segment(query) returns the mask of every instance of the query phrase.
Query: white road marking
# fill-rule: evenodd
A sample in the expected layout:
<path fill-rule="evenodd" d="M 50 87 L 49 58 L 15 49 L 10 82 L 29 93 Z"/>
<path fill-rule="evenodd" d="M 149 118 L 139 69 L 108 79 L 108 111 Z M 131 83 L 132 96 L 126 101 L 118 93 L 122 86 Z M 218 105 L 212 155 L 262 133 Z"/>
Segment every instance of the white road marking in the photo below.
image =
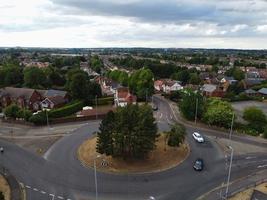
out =
<path fill-rule="evenodd" d="M 160 120 L 162 118 L 163 114 L 161 112 L 160 116 Z"/>
<path fill-rule="evenodd" d="M 42 194 L 46 194 L 46 192 L 45 191 L 41 191 Z"/>
<path fill-rule="evenodd" d="M 261 165 L 257 166 L 257 168 L 262 168 L 267 167 L 267 165 Z"/>
<path fill-rule="evenodd" d="M 249 159 L 257 158 L 255 157 L 257 156 L 251 157 L 247 156 L 249 157 L 244 158 L 248 160 Z"/>
<path fill-rule="evenodd" d="M 29 189 L 32 187 L 27 185 L 25 187 Z"/>
<path fill-rule="evenodd" d="M 61 196 L 58 196 L 59 199 L 65 199 Z"/>
<path fill-rule="evenodd" d="M 34 191 L 40 191 L 36 188 L 33 188 Z"/>

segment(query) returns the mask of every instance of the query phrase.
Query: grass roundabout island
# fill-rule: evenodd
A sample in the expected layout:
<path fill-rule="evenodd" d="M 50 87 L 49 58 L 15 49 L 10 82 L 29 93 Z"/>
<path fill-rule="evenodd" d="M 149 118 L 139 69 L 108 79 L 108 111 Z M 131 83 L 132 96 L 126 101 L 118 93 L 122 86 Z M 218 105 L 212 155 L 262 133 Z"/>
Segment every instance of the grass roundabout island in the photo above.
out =
<path fill-rule="evenodd" d="M 0 199 L 10 200 L 11 198 L 11 192 L 10 187 L 6 179 L 0 174 Z"/>
<path fill-rule="evenodd" d="M 166 170 L 174 167 L 180 164 L 186 159 L 190 152 L 188 143 L 183 144 L 178 147 L 171 147 L 166 144 L 165 136 L 161 135 L 157 138 L 156 144 L 156 148 L 150 152 L 146 158 L 138 160 L 134 159 L 130 159 L 114 158 L 110 156 L 101 155 L 101 157 L 96 158 L 97 153 L 96 148 L 97 137 L 90 138 L 83 142 L 78 149 L 77 155 L 79 160 L 81 161 L 83 165 L 89 168 L 94 168 L 94 160 L 96 160 L 96 166 L 98 171 L 109 173 L 145 173 L 158 172 Z"/>

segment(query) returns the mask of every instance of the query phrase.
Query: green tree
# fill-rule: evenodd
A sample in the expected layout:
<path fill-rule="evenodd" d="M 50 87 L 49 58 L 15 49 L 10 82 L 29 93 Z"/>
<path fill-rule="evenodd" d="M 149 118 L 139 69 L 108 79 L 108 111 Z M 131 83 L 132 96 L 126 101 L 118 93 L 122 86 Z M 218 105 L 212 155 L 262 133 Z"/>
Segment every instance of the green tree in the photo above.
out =
<path fill-rule="evenodd" d="M 186 119 L 191 120 L 195 120 L 196 108 L 197 107 L 197 118 L 200 119 L 201 119 L 204 110 L 204 106 L 205 102 L 203 97 L 200 93 L 196 93 L 191 90 L 185 90 L 182 94 L 182 98 L 179 104 L 179 107 L 181 112 Z M 196 105 L 197 103 L 197 106 Z"/>
<path fill-rule="evenodd" d="M 0 200 L 5 200 L 4 194 L 0 191 Z"/>
<path fill-rule="evenodd" d="M 25 120 L 25 121 L 29 121 L 29 119 L 32 115 L 32 112 L 30 110 L 24 109 L 20 109 L 17 113 L 17 118 L 21 118 Z"/>
<path fill-rule="evenodd" d="M 243 117 L 249 124 L 249 126 L 259 132 L 263 132 L 266 125 L 266 117 L 262 110 L 256 107 L 249 107 L 244 110 Z"/>
<path fill-rule="evenodd" d="M 184 84 L 188 83 L 189 79 L 190 79 L 190 75 L 187 69 L 180 71 L 176 73 L 171 76 L 172 79 L 177 80 L 182 82 L 182 84 Z"/>
<path fill-rule="evenodd" d="M 157 135 L 157 128 L 155 120 L 153 116 L 153 112 L 150 106 L 146 105 L 139 106 L 137 105 L 129 105 L 123 108 L 119 108 L 115 113 L 109 113 L 101 123 L 99 132 L 98 133 L 97 148 L 97 152 L 102 154 L 111 155 L 115 157 L 132 158 L 144 158 L 149 152 L 155 148 L 155 143 Z"/>
<path fill-rule="evenodd" d="M 129 86 L 132 91 L 137 95 L 137 97 L 144 100 L 147 97 L 152 96 L 154 89 L 153 73 L 152 73 L 150 69 L 148 69 L 144 68 L 144 69 L 137 70 L 137 71 L 133 73 L 129 79 Z"/>
<path fill-rule="evenodd" d="M 201 80 L 198 74 L 196 73 L 191 73 L 190 76 L 189 83 L 195 85 L 199 85 L 201 82 Z"/>
<path fill-rule="evenodd" d="M 267 139 L 267 126 L 265 126 L 264 130 L 263 137 Z"/>
<path fill-rule="evenodd" d="M 168 145 L 172 147 L 178 147 L 184 142 L 186 133 L 186 130 L 184 126 L 180 124 L 176 124 L 172 126 L 171 129 L 168 134 L 169 135 L 168 138 Z"/>
<path fill-rule="evenodd" d="M 88 99 L 88 94 L 89 96 L 88 89 L 88 80 L 87 75 L 81 74 L 82 73 L 78 73 L 74 75 L 73 74 L 70 84 L 70 88 L 69 88 L 71 95 L 74 99 L 79 99 L 83 100 L 84 99 Z"/>
<path fill-rule="evenodd" d="M 47 83 L 47 81 L 44 71 L 36 67 L 29 67 L 24 69 L 24 82 L 25 86 L 32 88 L 42 88 L 46 87 Z"/>
<path fill-rule="evenodd" d="M 16 104 L 12 104 L 8 106 L 4 109 L 4 113 L 6 117 L 16 119 L 17 117 L 17 115 L 20 109 Z"/>
<path fill-rule="evenodd" d="M 203 116 L 203 120 L 208 124 L 223 127 L 229 128 L 231 125 L 233 113 L 234 112 L 231 106 L 232 105 L 227 102 L 216 98 L 212 98 L 208 100 L 206 108 L 206 111 Z"/>

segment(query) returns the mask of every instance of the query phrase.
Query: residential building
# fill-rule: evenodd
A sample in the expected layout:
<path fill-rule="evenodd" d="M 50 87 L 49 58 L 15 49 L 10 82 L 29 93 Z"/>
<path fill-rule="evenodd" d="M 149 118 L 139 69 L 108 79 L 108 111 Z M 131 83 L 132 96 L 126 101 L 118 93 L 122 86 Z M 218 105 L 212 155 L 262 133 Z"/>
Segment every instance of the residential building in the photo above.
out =
<path fill-rule="evenodd" d="M 154 82 L 154 87 L 156 91 L 161 92 L 168 93 L 181 90 L 184 88 L 181 86 L 179 81 L 177 81 L 170 79 L 161 79 Z"/>
<path fill-rule="evenodd" d="M 211 84 L 205 84 L 201 87 L 200 91 L 201 90 L 204 96 L 211 97 L 222 97 L 226 94 L 225 93 L 222 88 L 217 85 Z"/>
<path fill-rule="evenodd" d="M 136 96 L 130 93 L 129 88 L 125 87 L 119 87 L 121 88 L 117 88 L 114 95 L 114 100 L 115 106 L 120 107 L 124 107 L 128 105 L 129 104 L 136 104 L 137 98 Z"/>
<path fill-rule="evenodd" d="M 267 88 L 260 88 L 262 89 L 258 90 L 258 94 L 261 96 L 265 98 L 267 98 Z"/>

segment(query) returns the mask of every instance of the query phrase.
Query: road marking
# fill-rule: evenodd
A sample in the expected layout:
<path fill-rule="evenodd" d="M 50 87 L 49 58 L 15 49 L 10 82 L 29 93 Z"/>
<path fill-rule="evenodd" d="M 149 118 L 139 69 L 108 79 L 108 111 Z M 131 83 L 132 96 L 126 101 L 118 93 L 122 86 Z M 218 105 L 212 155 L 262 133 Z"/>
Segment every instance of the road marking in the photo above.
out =
<path fill-rule="evenodd" d="M 61 196 L 58 196 L 59 199 L 65 199 Z"/>
<path fill-rule="evenodd" d="M 248 160 L 249 159 L 257 158 L 255 157 L 257 156 L 251 157 L 247 156 L 249 157 L 244 158 Z"/>
<path fill-rule="evenodd" d="M 267 167 L 267 165 L 261 165 L 257 166 L 257 168 L 262 168 Z"/>
<path fill-rule="evenodd" d="M 33 188 L 34 191 L 40 191 L 36 188 Z"/>
<path fill-rule="evenodd" d="M 32 187 L 27 185 L 25 187 L 29 189 Z"/>
<path fill-rule="evenodd" d="M 163 114 L 161 112 L 160 115 L 160 120 L 162 118 Z"/>
<path fill-rule="evenodd" d="M 46 192 L 44 191 L 39 191 L 43 194 L 46 194 Z"/>

